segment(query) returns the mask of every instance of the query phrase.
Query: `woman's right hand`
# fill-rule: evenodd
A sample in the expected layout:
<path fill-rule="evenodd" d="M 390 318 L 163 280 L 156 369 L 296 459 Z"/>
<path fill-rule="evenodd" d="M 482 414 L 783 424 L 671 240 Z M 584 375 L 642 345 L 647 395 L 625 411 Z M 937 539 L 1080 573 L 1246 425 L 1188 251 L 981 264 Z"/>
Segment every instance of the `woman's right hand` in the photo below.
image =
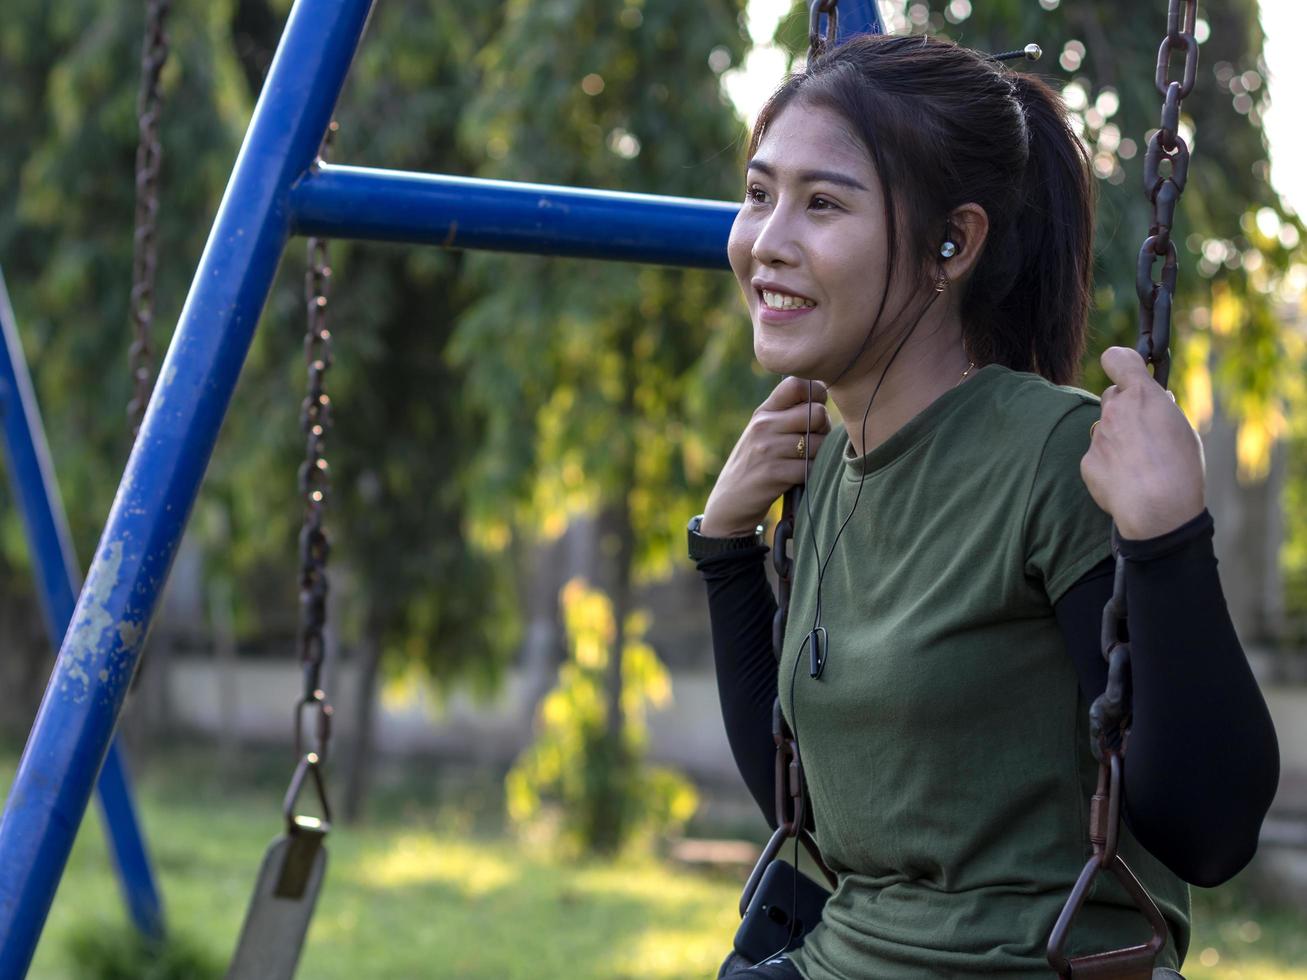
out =
<path fill-rule="evenodd" d="M 752 535 L 756 526 L 762 522 L 774 501 L 791 487 L 805 483 L 807 466 L 832 428 L 825 406 L 827 391 L 823 383 L 790 376 L 783 379 L 754 412 L 721 471 L 707 502 L 699 533 L 707 537 L 737 537 Z M 806 459 L 797 454 L 798 443 L 811 426 L 805 449 Z"/>

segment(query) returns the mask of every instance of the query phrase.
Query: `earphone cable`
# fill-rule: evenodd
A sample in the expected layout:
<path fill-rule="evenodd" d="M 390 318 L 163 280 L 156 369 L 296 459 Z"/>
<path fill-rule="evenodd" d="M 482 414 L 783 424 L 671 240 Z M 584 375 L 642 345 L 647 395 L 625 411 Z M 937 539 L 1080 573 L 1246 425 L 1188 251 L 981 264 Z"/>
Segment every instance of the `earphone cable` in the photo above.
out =
<path fill-rule="evenodd" d="M 817 586 L 813 625 L 809 634 L 809 642 L 815 642 L 815 631 L 820 624 L 821 604 L 821 587 L 825 569 L 844 530 L 856 510 L 866 475 L 866 455 L 864 452 L 858 489 L 852 507 L 840 526 L 824 561 L 817 546 L 810 492 L 804 494 L 809 520 L 810 535 L 817 564 Z M 784 945 L 758 962 L 764 962 L 791 949 L 797 928 L 798 881 L 799 867 L 799 837 L 805 826 L 807 795 L 805 791 L 801 796 L 801 803 L 795 814 L 795 825 L 791 911 L 788 936 Z M 940 294 L 935 294 L 929 300 L 895 348 L 874 388 L 863 417 L 861 429 L 861 442 L 865 446 L 865 430 L 871 408 L 889 370 L 908 340 Z M 794 736 L 795 752 L 802 770 L 802 763 L 799 749 L 797 716 L 794 693 L 800 655 L 796 653 L 790 679 L 790 726 Z M 810 445 L 811 437 L 812 382 L 809 378 L 809 394 L 804 445 Z M 840 378 L 865 350 L 875 326 L 874 322 L 852 362 L 836 378 Z M 810 476 L 811 457 L 805 453 L 805 490 Z"/>
<path fill-rule="evenodd" d="M 813 623 L 810 632 L 810 637 L 820 624 L 822 605 L 822 586 L 825 572 L 839 539 L 852 517 L 859 502 L 866 475 L 866 452 L 862 457 L 859 483 L 853 504 L 840 525 L 824 560 L 820 556 L 813 515 L 811 493 L 804 494 L 809 520 L 810 537 L 817 565 L 817 582 Z M 928 301 L 894 350 L 869 399 L 861 424 L 861 443 L 865 449 L 866 425 L 874 401 L 892 365 L 922 319 L 940 295 L 936 293 Z M 811 439 L 812 382 L 810 378 L 805 444 Z M 805 455 L 805 490 L 807 487 L 811 463 L 809 457 Z M 825 658 L 823 653 L 819 662 L 824 663 Z M 793 717 L 793 698 L 791 698 L 791 711 Z M 797 728 L 794 735 L 797 743 Z M 867 346 L 865 339 L 862 350 Z"/>

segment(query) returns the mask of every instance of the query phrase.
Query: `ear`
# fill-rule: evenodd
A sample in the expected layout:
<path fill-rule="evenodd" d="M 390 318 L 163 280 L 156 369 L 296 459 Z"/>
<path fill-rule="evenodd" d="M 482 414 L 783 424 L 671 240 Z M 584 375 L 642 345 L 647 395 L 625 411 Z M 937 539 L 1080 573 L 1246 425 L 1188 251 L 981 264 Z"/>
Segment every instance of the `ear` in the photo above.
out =
<path fill-rule="evenodd" d="M 953 209 L 948 218 L 948 239 L 957 246 L 954 256 L 947 258 L 939 257 L 941 272 L 951 280 L 955 282 L 966 278 L 977 263 L 987 237 L 989 226 L 987 213 L 979 204 L 967 203 Z"/>

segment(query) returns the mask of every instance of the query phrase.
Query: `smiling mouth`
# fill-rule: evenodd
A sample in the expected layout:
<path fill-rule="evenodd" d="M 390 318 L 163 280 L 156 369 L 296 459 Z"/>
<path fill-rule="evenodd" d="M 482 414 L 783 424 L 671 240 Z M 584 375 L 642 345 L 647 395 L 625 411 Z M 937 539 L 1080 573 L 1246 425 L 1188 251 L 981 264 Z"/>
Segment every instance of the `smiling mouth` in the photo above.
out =
<path fill-rule="evenodd" d="M 811 309 L 817 306 L 816 302 L 806 298 L 776 291 L 760 289 L 756 291 L 764 307 L 769 310 L 776 312 L 780 312 Z"/>

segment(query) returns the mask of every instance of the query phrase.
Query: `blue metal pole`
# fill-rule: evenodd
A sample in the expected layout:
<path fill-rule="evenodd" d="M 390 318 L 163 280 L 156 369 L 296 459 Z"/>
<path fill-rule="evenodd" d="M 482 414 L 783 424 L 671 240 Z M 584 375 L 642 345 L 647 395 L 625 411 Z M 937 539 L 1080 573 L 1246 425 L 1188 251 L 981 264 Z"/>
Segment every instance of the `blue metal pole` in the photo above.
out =
<path fill-rule="evenodd" d="M 166 923 L 162 901 L 136 809 L 125 758 L 119 740 L 116 736 L 111 742 L 97 781 L 97 793 L 102 817 L 108 827 L 112 857 L 131 919 L 140 933 L 151 941 L 160 941 L 166 936 Z"/>
<path fill-rule="evenodd" d="M 706 268 L 727 268 L 726 243 L 739 202 L 723 202 L 330 165 L 325 165 L 301 178 L 291 193 L 292 227 L 299 234 L 441 245 L 447 247 L 631 261 Z"/>
<path fill-rule="evenodd" d="M 0 415 L 9 480 L 26 531 L 43 616 L 53 644 L 61 637 L 74 604 L 77 565 L 34 392 L 2 272 L 0 276 Z"/>
<path fill-rule="evenodd" d="M 0 823 L 0 978 L 21 977 L 26 972 L 109 742 L 159 597 L 208 462 L 289 231 L 288 197 L 291 185 L 313 162 L 365 25 L 372 0 L 296 0 L 267 77 L 102 536 L 92 562 Z"/>
<path fill-rule="evenodd" d="M 725 245 L 739 203 L 723 202 L 343 166 L 325 166 L 304 176 L 291 191 L 292 229 L 297 234 L 436 245 L 451 248 L 475 249 L 709 268 L 727 268 Z M 885 33 L 876 0 L 839 0 L 839 41 L 863 34 Z"/>
<path fill-rule="evenodd" d="M 0 425 L 3 429 L 6 466 L 26 531 L 45 623 L 52 646 L 57 646 L 67 630 L 79 584 L 77 565 L 35 395 L 21 347 L 16 324 L 3 276 L 0 272 Z M 126 763 L 117 739 L 110 746 L 97 783 L 99 801 L 119 881 L 133 923 L 146 938 L 161 940 L 165 931 L 163 910 L 150 859 L 135 810 Z"/>
<path fill-rule="evenodd" d="M 837 41 L 841 43 L 858 34 L 886 34 L 878 6 L 877 0 L 838 0 Z M 823 15 L 822 20 L 823 28 L 825 20 Z"/>

